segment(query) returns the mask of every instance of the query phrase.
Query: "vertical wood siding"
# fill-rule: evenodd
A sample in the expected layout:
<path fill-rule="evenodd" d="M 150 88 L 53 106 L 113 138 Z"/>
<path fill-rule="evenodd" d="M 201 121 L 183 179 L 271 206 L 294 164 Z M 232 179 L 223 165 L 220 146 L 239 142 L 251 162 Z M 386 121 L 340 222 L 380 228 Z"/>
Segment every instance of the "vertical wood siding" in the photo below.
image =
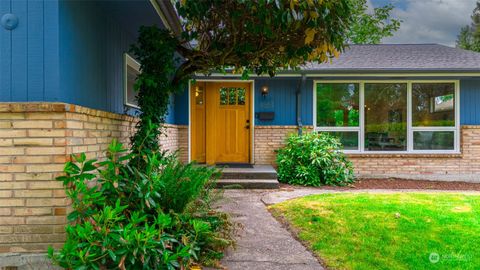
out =
<path fill-rule="evenodd" d="M 466 80 L 460 80 L 460 113 L 461 125 L 480 125 L 480 79 L 470 79 Z"/>
<path fill-rule="evenodd" d="M 131 0 L 127 1 L 60 1 L 60 55 L 62 100 L 88 107 L 118 113 L 127 113 L 135 115 L 138 111 L 124 105 L 124 55 L 136 41 L 138 28 L 142 25 L 156 25 L 162 27 L 160 19 L 148 0 Z M 174 123 L 173 107 L 171 105 L 167 119 L 167 123 Z"/>
<path fill-rule="evenodd" d="M 255 116 L 255 125 L 297 125 L 296 112 L 297 108 L 296 103 L 296 91 L 301 81 L 301 77 L 287 78 L 280 78 L 263 78 L 255 80 L 255 113 L 264 112 L 275 112 L 275 119 L 271 121 L 262 121 Z M 313 107 L 313 93 L 312 89 L 314 80 L 308 79 L 301 90 L 301 120 L 303 125 L 312 125 L 313 121 L 312 109 Z M 261 88 L 266 85 L 269 89 L 269 93 L 265 98 L 261 94 Z"/>
<path fill-rule="evenodd" d="M 18 27 L 11 31 L 0 27 L 0 102 L 53 101 L 61 101 L 112 112 L 136 114 L 136 110 L 124 106 L 124 91 L 123 84 L 124 54 L 136 40 L 137 31 L 140 25 L 156 25 L 163 27 L 158 15 L 148 0 L 97 1 L 55 0 L 0 0 L 0 16 L 7 13 L 12 13 L 19 17 Z M 174 117 L 172 100 L 168 122 L 173 123 Z"/>
<path fill-rule="evenodd" d="M 9 31 L 0 26 L 0 101 L 43 101 L 48 99 L 54 101 L 58 101 L 58 95 L 47 95 L 47 89 L 53 93 L 58 92 L 58 83 L 59 79 L 58 68 L 59 47 L 58 40 L 58 1 L 44 0 L 31 1 L 23 0 L 0 0 L 0 16 L 7 13 L 12 13 L 18 17 L 19 23 L 15 29 Z"/>

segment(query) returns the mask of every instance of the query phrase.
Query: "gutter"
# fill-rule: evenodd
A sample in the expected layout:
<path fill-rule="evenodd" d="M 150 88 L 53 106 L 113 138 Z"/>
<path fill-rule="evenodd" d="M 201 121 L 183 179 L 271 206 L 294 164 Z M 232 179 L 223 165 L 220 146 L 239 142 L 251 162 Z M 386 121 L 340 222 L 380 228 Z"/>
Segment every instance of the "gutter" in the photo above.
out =
<path fill-rule="evenodd" d="M 150 2 L 160 17 L 165 27 L 175 33 L 175 35 L 179 36 L 182 32 L 182 28 L 180 20 L 176 10 L 172 3 L 170 1 L 160 0 L 150 0 Z"/>
<path fill-rule="evenodd" d="M 296 114 L 297 124 L 298 134 L 301 135 L 302 135 L 303 123 L 302 124 L 301 111 L 301 92 L 305 85 L 306 81 L 306 74 L 302 74 L 302 77 L 298 85 L 296 92 Z"/>

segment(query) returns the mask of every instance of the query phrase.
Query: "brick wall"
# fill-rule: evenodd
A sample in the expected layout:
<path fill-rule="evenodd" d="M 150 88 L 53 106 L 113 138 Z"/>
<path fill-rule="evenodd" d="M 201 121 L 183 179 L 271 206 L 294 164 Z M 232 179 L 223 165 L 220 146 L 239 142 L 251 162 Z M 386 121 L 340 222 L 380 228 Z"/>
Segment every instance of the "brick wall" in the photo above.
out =
<path fill-rule="evenodd" d="M 67 199 L 61 182 L 55 181 L 56 177 L 62 174 L 64 163 L 69 159 L 71 154 L 86 152 L 89 158 L 103 158 L 105 149 L 114 137 L 127 146 L 134 127 L 136 118 L 63 103 L 0 103 L 0 252 L 44 252 L 48 245 L 59 247 L 64 240 L 64 226 L 66 222 L 66 214 L 69 203 Z M 161 145 L 169 150 L 185 149 L 186 139 L 178 141 L 181 134 L 189 134 L 184 126 L 166 125 L 166 136 L 161 137 Z M 186 155 L 181 151 L 181 157 L 185 159 Z"/>
<path fill-rule="evenodd" d="M 356 175 L 360 177 L 396 177 L 416 179 L 455 180 L 480 181 L 480 126 L 462 126 L 461 135 L 461 154 L 350 154 L 348 155 L 354 166 Z M 283 146 L 286 138 L 289 134 L 297 132 L 296 126 L 255 126 L 255 164 L 275 164 L 275 159 L 276 155 L 275 150 Z M 310 131 L 313 127 L 307 127 Z"/>
<path fill-rule="evenodd" d="M 254 163 L 260 165 L 264 165 L 268 164 L 272 165 L 275 164 L 276 156 L 275 150 L 283 146 L 285 141 L 289 134 L 296 133 L 298 132 L 297 126 L 255 126 L 254 131 Z"/>
<path fill-rule="evenodd" d="M 462 126 L 461 133 L 461 154 L 399 154 L 395 155 L 389 154 L 349 154 L 350 159 L 354 164 L 356 174 L 361 177 L 376 177 L 388 176 L 404 178 L 421 179 L 448 180 L 453 181 L 457 180 L 480 181 L 480 126 Z"/>
<path fill-rule="evenodd" d="M 161 135 L 160 142 L 161 148 L 173 152 L 178 151 L 178 156 L 180 160 L 184 162 L 188 162 L 188 126 L 184 125 L 174 125 L 167 124 L 165 127 L 165 133 Z"/>

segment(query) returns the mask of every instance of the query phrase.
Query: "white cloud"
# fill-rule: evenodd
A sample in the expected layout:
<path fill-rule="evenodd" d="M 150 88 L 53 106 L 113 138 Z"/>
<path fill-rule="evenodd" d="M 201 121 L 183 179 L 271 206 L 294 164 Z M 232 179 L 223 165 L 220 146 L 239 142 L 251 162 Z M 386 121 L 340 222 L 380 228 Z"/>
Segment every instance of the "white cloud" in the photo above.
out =
<path fill-rule="evenodd" d="M 475 6 L 476 0 L 407 0 L 407 4 L 405 9 L 395 8 L 392 15 L 403 20 L 401 27 L 394 36 L 383 40 L 384 43 L 437 43 L 450 46 L 454 46 L 457 35 L 461 27 L 470 23 L 471 21 L 470 17 Z"/>

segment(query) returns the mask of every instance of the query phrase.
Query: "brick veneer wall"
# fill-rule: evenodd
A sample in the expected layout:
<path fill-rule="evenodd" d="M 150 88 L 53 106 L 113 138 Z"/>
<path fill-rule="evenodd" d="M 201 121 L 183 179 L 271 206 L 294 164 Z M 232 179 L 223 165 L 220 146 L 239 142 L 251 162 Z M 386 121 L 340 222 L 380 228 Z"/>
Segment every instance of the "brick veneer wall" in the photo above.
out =
<path fill-rule="evenodd" d="M 161 135 L 160 142 L 161 148 L 173 152 L 177 151 L 179 159 L 183 162 L 188 162 L 188 126 L 184 125 L 174 125 L 167 124 L 165 127 L 165 134 Z"/>
<path fill-rule="evenodd" d="M 349 156 L 354 165 L 356 174 L 362 177 L 378 177 L 387 176 L 418 179 L 455 180 L 467 180 L 480 181 L 480 126 L 462 126 L 461 131 L 461 154 L 399 154 L 395 155 L 389 154 L 350 154 Z"/>
<path fill-rule="evenodd" d="M 295 126 L 254 126 L 254 163 L 260 165 L 264 165 L 268 164 L 272 165 L 275 164 L 276 156 L 275 150 L 279 149 L 283 146 L 285 141 L 289 134 L 296 133 L 298 128 Z"/>
<path fill-rule="evenodd" d="M 384 177 L 388 176 L 410 178 L 446 180 L 469 180 L 480 181 L 480 126 L 462 126 L 461 133 L 461 154 L 348 154 L 349 158 L 353 162 L 356 175 L 360 177 Z M 255 164 L 275 164 L 275 159 L 276 155 L 275 150 L 283 146 L 286 138 L 289 134 L 297 132 L 296 126 L 255 126 Z M 307 127 L 307 130 L 312 130 L 312 127 Z"/>
<path fill-rule="evenodd" d="M 275 150 L 281 148 L 285 143 L 285 141 L 290 134 L 294 134 L 298 132 L 298 126 L 255 126 L 254 137 L 254 163 L 260 165 L 264 165 L 268 164 L 273 165 L 275 164 L 276 154 Z M 304 129 L 307 132 L 311 131 L 314 128 L 311 126 L 305 126 Z"/>
<path fill-rule="evenodd" d="M 135 128 L 136 118 L 63 103 L 0 103 L 0 252 L 44 252 L 49 244 L 58 247 L 64 240 L 64 228 L 68 203 L 61 183 L 54 179 L 62 173 L 64 163 L 69 159 L 71 154 L 86 152 L 89 158 L 103 158 L 105 149 L 114 137 L 127 146 L 130 137 Z M 184 149 L 186 139 L 179 141 L 179 137 L 185 135 L 187 128 L 182 126 L 166 125 L 166 136 L 161 137 L 161 144 L 165 149 L 174 151 L 180 148 L 181 158 L 185 159 Z"/>

